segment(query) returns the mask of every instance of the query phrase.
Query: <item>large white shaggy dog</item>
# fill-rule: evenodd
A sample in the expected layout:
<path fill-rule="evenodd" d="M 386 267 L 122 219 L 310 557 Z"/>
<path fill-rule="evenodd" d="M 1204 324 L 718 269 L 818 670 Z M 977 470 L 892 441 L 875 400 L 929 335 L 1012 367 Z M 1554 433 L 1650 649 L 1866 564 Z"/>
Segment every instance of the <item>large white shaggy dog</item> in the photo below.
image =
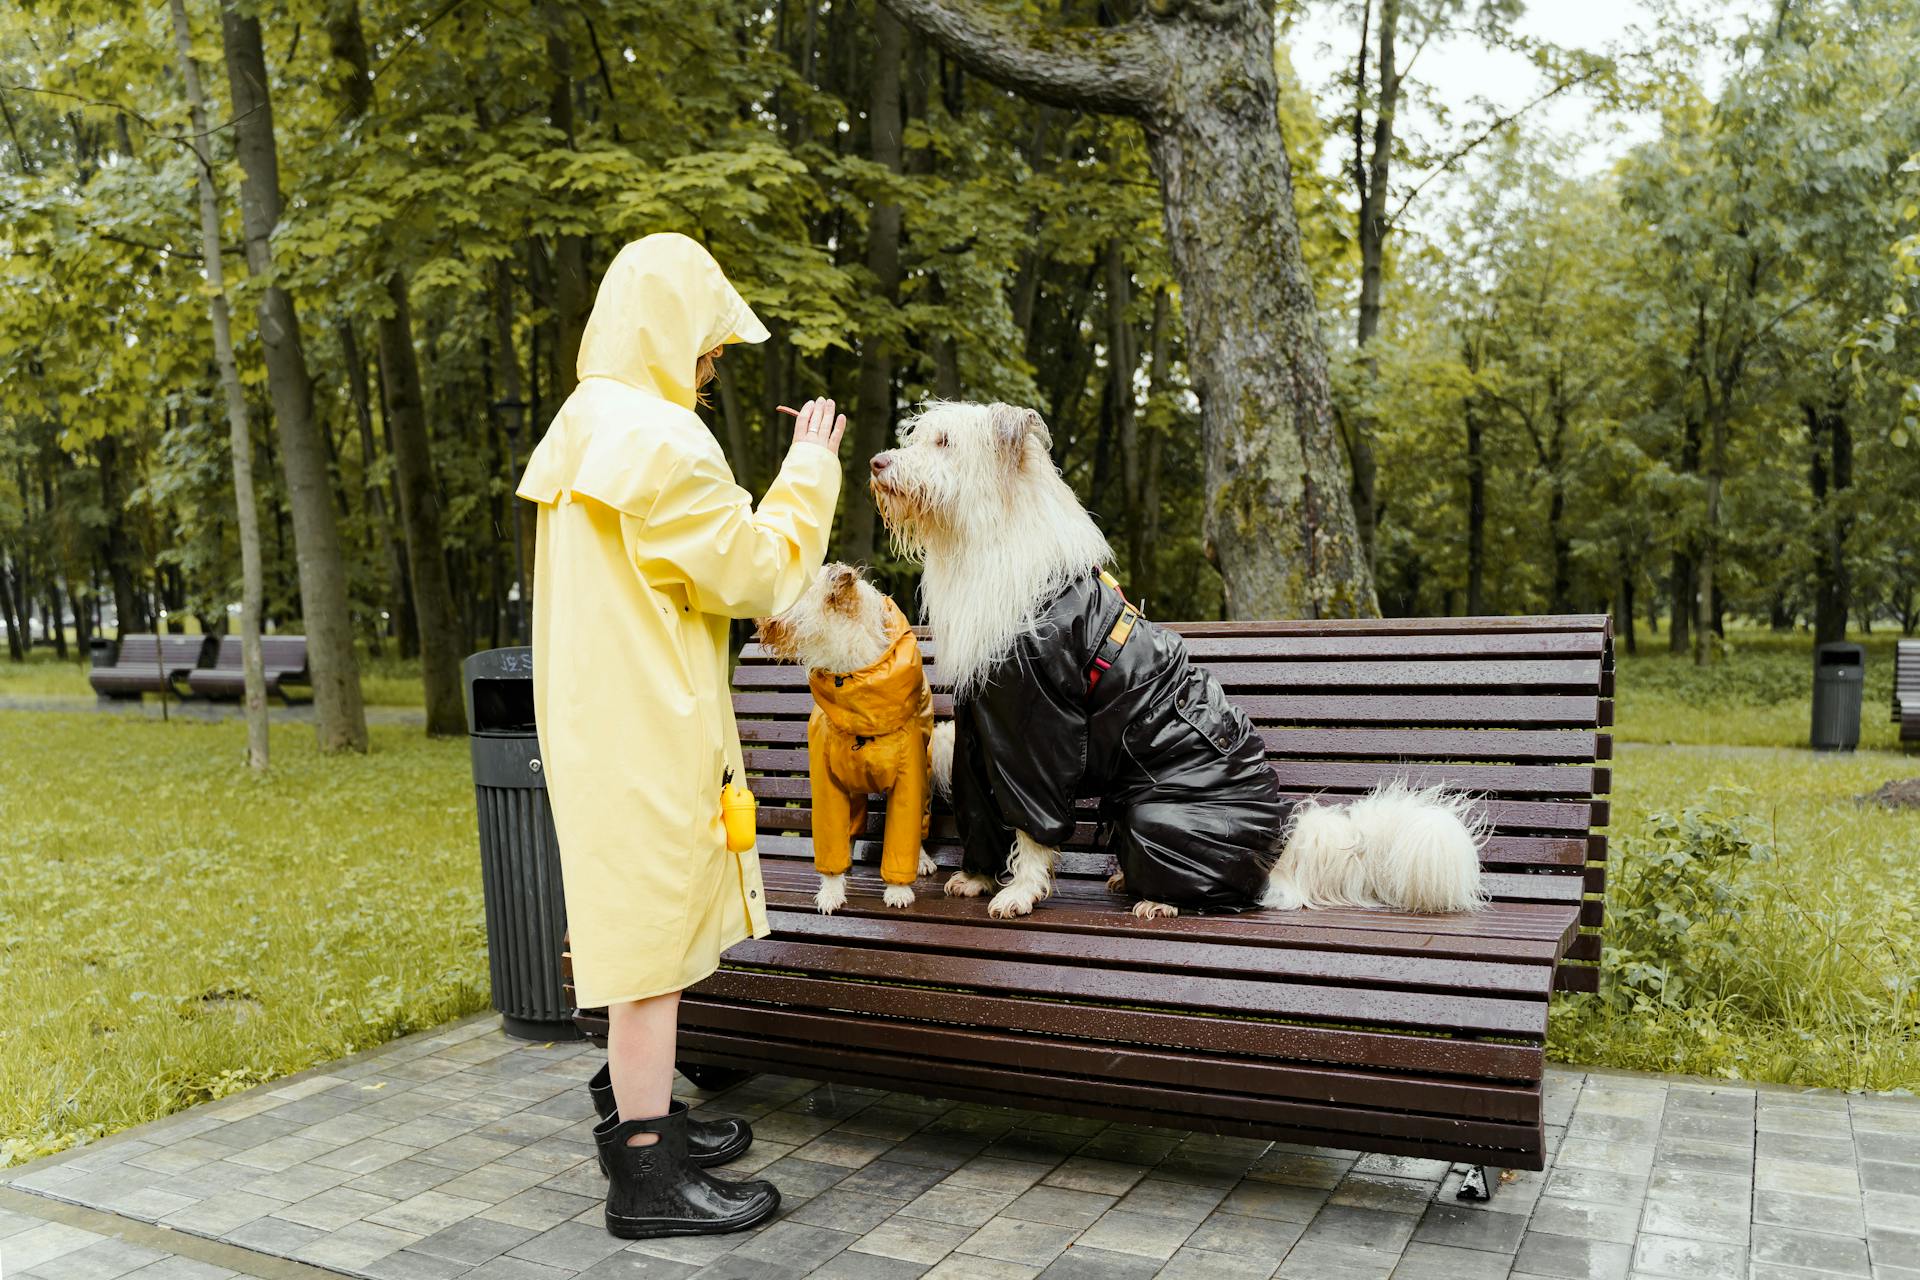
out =
<path fill-rule="evenodd" d="M 1391 784 L 1345 806 L 1282 803 L 1257 734 L 1203 668 L 1190 664 L 1180 637 L 1138 617 L 1103 571 L 1112 550 L 1051 461 L 1049 432 L 1036 412 L 1011 406 L 939 402 L 901 426 L 900 446 L 872 459 L 870 488 L 901 552 L 923 562 L 922 599 L 939 647 L 939 667 L 953 682 L 959 731 L 950 766 L 967 861 L 945 886 L 949 895 L 974 896 L 996 889 L 989 911 L 999 918 L 1026 914 L 1051 891 L 1058 846 L 1074 827 L 1073 799 L 1098 796 L 1121 872 L 1111 884 L 1136 896 L 1135 914 L 1151 917 L 1191 909 L 1381 906 L 1410 911 L 1465 911 L 1482 903 L 1477 833 L 1460 797 Z"/>

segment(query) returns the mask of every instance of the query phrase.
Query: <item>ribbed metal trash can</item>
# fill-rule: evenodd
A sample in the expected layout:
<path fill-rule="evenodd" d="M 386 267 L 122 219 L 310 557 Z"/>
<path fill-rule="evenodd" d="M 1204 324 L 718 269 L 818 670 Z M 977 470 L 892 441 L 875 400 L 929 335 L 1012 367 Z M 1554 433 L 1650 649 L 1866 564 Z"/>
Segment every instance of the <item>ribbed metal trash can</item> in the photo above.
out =
<path fill-rule="evenodd" d="M 559 856 L 536 733 L 530 648 L 516 647 L 476 652 L 462 664 L 478 820 L 493 1007 L 501 1013 L 505 1032 L 524 1039 L 565 1040 L 581 1038 L 563 991 L 561 960 L 566 921 Z"/>
<path fill-rule="evenodd" d="M 1811 745 L 1816 751 L 1853 751 L 1859 743 L 1863 697 L 1865 650 L 1860 644 L 1836 642 L 1816 647 L 1812 712 Z"/>

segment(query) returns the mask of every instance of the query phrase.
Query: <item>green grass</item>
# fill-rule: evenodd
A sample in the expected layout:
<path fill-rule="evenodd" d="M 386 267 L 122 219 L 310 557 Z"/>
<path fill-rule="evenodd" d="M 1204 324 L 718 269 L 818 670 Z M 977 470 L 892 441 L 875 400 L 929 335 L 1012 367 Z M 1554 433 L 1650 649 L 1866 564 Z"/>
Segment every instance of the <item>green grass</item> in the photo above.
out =
<path fill-rule="evenodd" d="M 1616 682 L 1616 736 L 1628 741 L 1759 746 L 1806 746 L 1810 736 L 1813 641 L 1807 635 L 1736 629 L 1730 632 L 1722 660 L 1701 669 L 1685 657 L 1669 657 L 1662 648 L 1666 637 L 1643 638 L 1640 656 L 1619 655 Z M 1889 715 L 1896 633 L 1849 637 L 1868 648 L 1860 746 L 1866 750 L 1897 748 L 1897 730 Z"/>
<path fill-rule="evenodd" d="M 1693 970 L 1677 1004 L 1579 996 L 1561 998 L 1552 1023 L 1551 1053 L 1573 1063 L 1849 1088 L 1920 1088 L 1920 812 L 1892 812 L 1855 801 L 1887 780 L 1920 775 L 1920 760 L 1891 753 L 1826 756 L 1802 750 L 1624 747 L 1616 760 L 1609 913 L 1616 922 L 1623 889 L 1653 849 L 1653 815 L 1702 806 L 1720 815 L 1737 815 L 1772 854 L 1745 877 L 1688 868 L 1723 899 L 1717 908 L 1674 895 L 1653 905 L 1668 930 L 1683 934 Z M 1627 932 L 1610 925 L 1609 942 L 1626 943 Z"/>
<path fill-rule="evenodd" d="M 52 1151 L 486 1007 L 487 975 L 473 803 L 464 741 L 427 741 L 417 729 L 375 726 L 369 756 L 319 759 L 306 726 L 286 725 L 273 732 L 274 770 L 265 781 L 248 777 L 242 764 L 243 729 L 237 722 L 165 724 L 98 715 L 0 711 L 0 1075 L 0 1166 Z"/>

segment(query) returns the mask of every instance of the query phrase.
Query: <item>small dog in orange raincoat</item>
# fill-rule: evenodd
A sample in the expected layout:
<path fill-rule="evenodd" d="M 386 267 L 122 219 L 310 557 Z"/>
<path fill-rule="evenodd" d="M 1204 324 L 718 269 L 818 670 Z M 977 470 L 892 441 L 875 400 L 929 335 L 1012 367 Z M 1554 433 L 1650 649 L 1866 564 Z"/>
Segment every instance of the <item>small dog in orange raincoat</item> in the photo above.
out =
<path fill-rule="evenodd" d="M 924 851 L 931 801 L 929 742 L 933 730 L 932 701 L 915 635 L 899 608 L 848 565 L 828 563 L 792 608 L 759 624 L 759 639 L 774 656 L 806 666 L 815 703 L 808 726 L 814 862 L 821 881 L 814 902 L 821 913 L 830 914 L 845 904 L 852 836 L 864 827 L 868 795 L 888 796 L 881 865 L 886 905 L 903 908 L 915 902 L 914 882 L 938 868 Z"/>

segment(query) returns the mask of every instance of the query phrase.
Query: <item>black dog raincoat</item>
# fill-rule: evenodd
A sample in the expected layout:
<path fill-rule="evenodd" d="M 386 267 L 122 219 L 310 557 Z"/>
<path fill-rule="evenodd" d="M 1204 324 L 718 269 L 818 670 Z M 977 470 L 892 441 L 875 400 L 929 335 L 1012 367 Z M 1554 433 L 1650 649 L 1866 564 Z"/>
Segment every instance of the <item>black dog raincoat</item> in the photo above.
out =
<path fill-rule="evenodd" d="M 997 879 L 1006 871 L 1015 827 L 1050 847 L 1068 842 L 1076 822 L 1075 798 L 1098 797 L 1106 848 L 1116 856 L 1130 896 L 1198 910 L 1242 910 L 1254 906 L 1263 891 L 1289 807 L 1282 801 L 1260 736 L 1208 671 L 1190 662 L 1184 639 L 1138 616 L 1107 574 L 1088 572 L 1044 605 L 1039 623 L 957 708 L 952 794 L 968 872 Z"/>

